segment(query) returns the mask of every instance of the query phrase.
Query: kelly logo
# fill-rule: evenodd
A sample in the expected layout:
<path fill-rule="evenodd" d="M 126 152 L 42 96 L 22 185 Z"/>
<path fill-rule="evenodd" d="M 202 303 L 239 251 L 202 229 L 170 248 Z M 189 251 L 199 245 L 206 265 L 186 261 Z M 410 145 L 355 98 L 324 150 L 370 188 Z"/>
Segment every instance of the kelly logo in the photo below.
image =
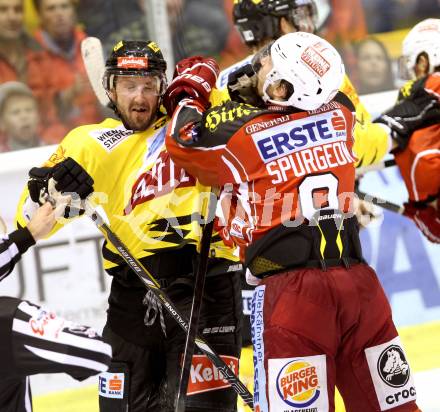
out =
<path fill-rule="evenodd" d="M 225 380 L 223 375 L 212 363 L 205 355 L 194 355 L 192 361 L 189 380 L 188 384 L 187 395 L 191 395 L 230 387 L 229 381 Z M 238 373 L 238 358 L 230 356 L 221 355 L 222 360 L 229 366 L 234 373 Z"/>

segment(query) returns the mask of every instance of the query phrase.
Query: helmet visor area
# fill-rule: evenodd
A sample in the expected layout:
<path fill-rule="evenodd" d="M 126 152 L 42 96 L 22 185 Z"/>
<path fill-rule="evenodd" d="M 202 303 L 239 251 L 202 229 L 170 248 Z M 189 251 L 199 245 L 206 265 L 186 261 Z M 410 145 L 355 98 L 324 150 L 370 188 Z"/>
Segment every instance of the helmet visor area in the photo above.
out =
<path fill-rule="evenodd" d="M 271 48 L 272 46 L 275 42 L 275 40 L 269 43 L 260 49 L 253 57 L 251 61 L 251 64 L 253 68 L 255 73 L 258 73 L 261 68 L 261 60 L 265 57 L 270 55 Z"/>
<path fill-rule="evenodd" d="M 315 33 L 317 28 L 317 15 L 316 6 L 313 2 L 312 4 L 304 5 L 296 7 L 290 10 L 289 11 L 288 17 L 290 21 L 296 29 L 298 31 L 306 32 L 311 33 Z"/>
<path fill-rule="evenodd" d="M 162 96 L 165 92 L 167 86 L 165 76 L 161 73 L 142 73 L 138 71 L 129 72 L 128 70 L 123 72 L 115 72 L 106 74 L 108 77 L 106 83 L 108 86 L 108 90 L 116 89 L 118 94 L 126 96 L 132 96 L 141 93 L 148 95 L 158 96 Z"/>

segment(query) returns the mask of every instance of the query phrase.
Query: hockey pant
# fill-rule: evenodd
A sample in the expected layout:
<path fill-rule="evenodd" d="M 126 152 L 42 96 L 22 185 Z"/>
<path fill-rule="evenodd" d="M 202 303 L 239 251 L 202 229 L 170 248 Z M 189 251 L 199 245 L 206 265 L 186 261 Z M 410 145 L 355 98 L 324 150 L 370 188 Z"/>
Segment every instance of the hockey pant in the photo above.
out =
<path fill-rule="evenodd" d="M 108 372 L 101 374 L 99 378 L 100 412 L 163 412 L 174 411 L 174 402 L 180 375 L 182 356 L 186 335 L 173 319 L 164 310 L 165 336 L 158 316 L 153 325 L 146 327 L 150 336 L 143 346 L 128 341 L 106 326 L 103 333 L 104 340 L 113 346 L 113 362 Z M 237 374 L 241 345 L 240 328 L 241 318 L 240 273 L 229 273 L 206 278 L 205 291 L 199 322 L 199 333 Z M 196 348 L 191 368 L 186 403 L 186 411 L 211 412 L 230 412 L 236 410 L 237 396 L 210 361 Z M 192 301 L 192 290 L 185 287 L 181 288 L 171 284 L 166 290 L 172 301 L 183 314 L 188 317 Z"/>
<path fill-rule="evenodd" d="M 368 412 L 387 411 L 412 412 L 417 411 L 416 392 L 409 363 L 392 320 L 390 306 L 374 271 L 367 264 L 356 264 L 347 269 L 339 266 L 331 267 L 324 271 L 313 268 L 290 271 L 265 278 L 255 291 L 252 310 L 252 329 L 254 349 L 254 401 L 256 410 L 263 412 L 294 411 L 334 412 L 335 384 L 343 398 L 347 412 Z"/>
<path fill-rule="evenodd" d="M 111 360 L 111 349 L 93 329 L 86 326 L 78 325 L 57 316 L 53 313 L 29 302 L 10 297 L 0 297 L 0 361 L 2 373 L 0 379 L 0 411 L 5 412 L 19 412 L 32 410 L 28 376 L 41 373 L 66 373 L 78 380 L 83 380 L 91 376 L 107 370 Z"/>

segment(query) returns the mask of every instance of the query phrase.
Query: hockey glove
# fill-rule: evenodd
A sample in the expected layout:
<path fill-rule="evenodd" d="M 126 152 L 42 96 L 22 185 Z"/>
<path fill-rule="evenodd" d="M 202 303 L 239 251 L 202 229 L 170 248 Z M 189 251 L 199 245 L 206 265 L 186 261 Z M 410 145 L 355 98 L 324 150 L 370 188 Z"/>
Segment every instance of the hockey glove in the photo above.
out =
<path fill-rule="evenodd" d="M 373 121 L 376 123 L 381 123 L 387 125 L 391 131 L 390 136 L 397 144 L 400 150 L 405 149 L 412 134 L 415 130 L 429 126 L 440 122 L 440 103 L 435 97 L 426 92 L 425 88 L 419 87 L 404 100 L 398 103 L 392 108 Z"/>
<path fill-rule="evenodd" d="M 188 97 L 195 99 L 207 108 L 209 105 L 209 96 L 213 87 L 214 87 L 219 73 L 219 68 L 215 60 L 211 58 L 206 58 L 198 56 L 181 60 L 176 66 L 174 73 L 173 79 L 166 91 L 164 96 L 163 103 L 169 115 L 171 116 L 178 104 L 183 98 Z"/>
<path fill-rule="evenodd" d="M 47 201 L 49 197 L 53 197 L 52 192 L 75 194 L 82 200 L 86 199 L 89 194 L 93 192 L 93 179 L 73 158 L 68 158 L 53 167 L 35 167 L 30 170 L 29 175 L 28 187 L 30 196 L 33 201 L 41 205 Z"/>
<path fill-rule="evenodd" d="M 229 74 L 227 87 L 231 100 L 252 105 L 258 107 L 263 105 L 264 103 L 257 91 L 257 75 L 254 70 L 253 65 L 249 63 L 237 69 Z"/>
<path fill-rule="evenodd" d="M 409 202 L 404 204 L 404 215 L 412 219 L 423 234 L 428 240 L 434 243 L 440 243 L 440 211 L 435 209 L 433 206 L 419 206 L 413 202 Z"/>

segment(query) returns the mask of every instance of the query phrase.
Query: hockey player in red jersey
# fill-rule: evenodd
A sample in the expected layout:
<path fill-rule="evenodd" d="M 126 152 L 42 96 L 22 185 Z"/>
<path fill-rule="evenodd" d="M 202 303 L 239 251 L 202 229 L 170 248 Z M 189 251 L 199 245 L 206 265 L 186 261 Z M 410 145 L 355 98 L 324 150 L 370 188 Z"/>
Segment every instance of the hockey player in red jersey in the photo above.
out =
<path fill-rule="evenodd" d="M 338 91 L 344 75 L 344 69 L 340 56 L 329 43 L 313 34 L 298 32 L 285 35 L 259 52 L 252 62 L 257 76 L 257 93 L 265 103 L 261 108 L 233 101 L 207 110 L 207 90 L 213 85 L 212 80 L 200 77 L 202 64 L 217 68 L 212 60 L 198 58 L 186 59 L 177 65 L 174 79 L 167 91 L 164 102 L 169 112 L 176 107 L 166 138 L 168 150 L 175 162 L 207 184 L 222 186 L 221 204 L 225 226 L 223 236 L 237 245 L 250 278 L 259 282 L 252 304 L 252 327 L 255 372 L 254 401 L 256 411 L 334 411 L 334 392 L 337 385 L 348 412 L 399 411 L 417 411 L 416 392 L 408 362 L 392 319 L 390 306 L 375 273 L 363 260 L 356 219 L 351 212 L 354 182 L 353 130 L 356 110 L 347 96 Z"/>
<path fill-rule="evenodd" d="M 408 143 L 395 153 L 395 158 L 400 170 L 407 188 L 409 196 L 408 203 L 405 204 L 405 214 L 411 218 L 423 233 L 431 242 L 440 243 L 440 123 L 438 122 L 425 128 L 415 131 Z M 440 101 L 440 19 L 427 19 L 417 24 L 408 34 L 403 43 L 403 54 L 401 60 L 401 66 L 410 78 L 414 79 L 403 86 L 399 94 L 399 100 L 411 99 L 415 95 L 425 91 L 436 97 Z"/>

